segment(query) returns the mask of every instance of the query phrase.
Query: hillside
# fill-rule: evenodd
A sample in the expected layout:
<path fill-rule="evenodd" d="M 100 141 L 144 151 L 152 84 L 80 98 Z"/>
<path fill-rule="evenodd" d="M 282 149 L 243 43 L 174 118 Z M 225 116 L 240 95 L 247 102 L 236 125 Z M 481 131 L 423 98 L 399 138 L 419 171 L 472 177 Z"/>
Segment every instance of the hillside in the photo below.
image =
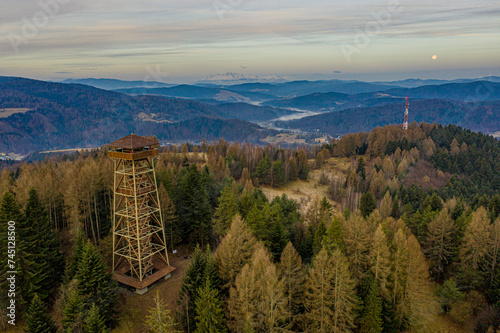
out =
<path fill-rule="evenodd" d="M 114 138 L 134 132 L 145 135 L 154 133 L 162 140 L 198 140 L 204 136 L 208 140 L 217 140 L 220 134 L 230 141 L 249 141 L 256 142 L 274 132 L 245 121 L 226 120 L 219 114 L 231 114 L 230 118 L 252 118 L 248 110 L 238 111 L 239 106 L 223 106 L 220 112 L 216 107 L 192 101 L 165 98 L 160 96 L 132 96 L 78 84 L 64 84 L 9 77 L 0 77 L 0 109 L 9 109 L 8 116 L 0 118 L 0 151 L 24 153 L 36 149 L 54 149 L 98 146 L 109 142 Z M 256 118 L 265 118 L 265 114 L 274 119 L 274 114 L 270 114 L 269 108 L 265 108 L 265 112 Z M 252 112 L 258 112 L 258 107 L 253 107 Z"/>
<path fill-rule="evenodd" d="M 446 124 L 454 124 L 478 131 L 492 133 L 500 129 L 500 101 L 470 102 L 453 101 L 440 99 L 418 100 L 410 103 L 410 121 Z M 284 128 L 297 129 L 304 131 L 312 131 L 317 130 L 335 136 L 357 131 L 368 131 L 377 126 L 384 126 L 390 124 L 399 124 L 403 122 L 404 104 L 398 103 L 376 106 L 342 110 L 285 122 L 277 122 L 276 125 Z"/>

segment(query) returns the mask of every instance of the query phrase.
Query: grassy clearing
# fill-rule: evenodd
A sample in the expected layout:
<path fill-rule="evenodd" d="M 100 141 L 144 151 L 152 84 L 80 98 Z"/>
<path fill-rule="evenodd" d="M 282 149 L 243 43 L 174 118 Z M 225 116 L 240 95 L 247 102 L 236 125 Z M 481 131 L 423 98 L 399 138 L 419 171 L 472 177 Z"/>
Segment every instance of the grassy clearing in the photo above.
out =
<path fill-rule="evenodd" d="M 14 114 L 21 113 L 25 113 L 31 110 L 32 109 L 24 108 L 0 108 L 0 118 L 6 118 Z"/>
<path fill-rule="evenodd" d="M 330 179 L 333 175 L 345 174 L 351 164 L 348 158 L 329 158 L 320 169 L 315 169 L 309 172 L 308 180 L 298 180 L 293 182 L 289 182 L 286 186 L 279 188 L 273 188 L 269 186 L 262 186 L 261 188 L 264 194 L 271 200 L 276 196 L 280 196 L 285 194 L 297 201 L 300 205 L 302 211 L 315 196 L 319 196 L 321 198 L 324 196 L 328 198 L 327 192 L 328 190 L 328 185 L 319 185 L 318 183 L 321 175 L 324 171 Z M 336 211 L 340 213 L 340 205 L 332 200 L 328 199 L 334 206 Z M 314 160 L 310 160 L 310 163 L 314 163 Z"/>
<path fill-rule="evenodd" d="M 305 144 L 305 139 L 300 139 L 297 134 L 284 133 L 280 133 L 275 136 L 269 136 L 262 140 L 269 143 L 277 144 L 277 143 L 298 144 Z"/>

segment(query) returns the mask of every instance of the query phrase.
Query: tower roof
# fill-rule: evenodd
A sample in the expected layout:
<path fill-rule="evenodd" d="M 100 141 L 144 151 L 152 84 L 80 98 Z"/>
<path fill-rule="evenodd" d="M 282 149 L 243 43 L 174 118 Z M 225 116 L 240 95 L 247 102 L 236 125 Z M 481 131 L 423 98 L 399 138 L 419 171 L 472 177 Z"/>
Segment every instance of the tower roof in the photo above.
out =
<path fill-rule="evenodd" d="M 158 145 L 158 142 L 149 139 L 135 134 L 131 134 L 127 136 L 110 143 L 106 145 L 109 147 L 128 149 L 135 149 L 143 147 L 148 146 Z"/>

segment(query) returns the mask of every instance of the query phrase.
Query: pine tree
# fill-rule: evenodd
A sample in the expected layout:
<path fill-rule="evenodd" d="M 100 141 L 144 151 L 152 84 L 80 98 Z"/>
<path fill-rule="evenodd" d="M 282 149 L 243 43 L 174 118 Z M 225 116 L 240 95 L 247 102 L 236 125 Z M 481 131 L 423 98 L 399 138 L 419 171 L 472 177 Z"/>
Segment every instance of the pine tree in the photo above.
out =
<path fill-rule="evenodd" d="M 383 331 L 382 308 L 382 302 L 377 282 L 374 279 L 371 284 L 369 292 L 364 304 L 363 310 L 363 314 L 361 320 L 361 332 L 366 333 L 379 333 Z"/>
<path fill-rule="evenodd" d="M 195 314 L 196 328 L 195 332 L 202 333 L 209 333 L 226 332 L 224 309 L 224 304 L 220 298 L 218 290 L 211 285 L 209 278 L 205 278 L 205 285 L 197 289 L 198 297 L 195 303 Z"/>
<path fill-rule="evenodd" d="M 84 332 L 87 333 L 104 333 L 108 332 L 108 330 L 105 324 L 105 321 L 102 315 L 100 314 L 99 309 L 94 303 L 90 308 L 84 321 Z"/>
<path fill-rule="evenodd" d="M 316 332 L 352 332 L 356 315 L 357 301 L 355 289 L 355 283 L 348 269 L 347 259 L 339 250 L 335 250 L 330 257 L 325 250 L 321 250 L 315 258 L 313 266 L 310 270 L 306 283 L 305 302 L 306 313 L 305 314 L 308 324 L 308 330 Z"/>
<path fill-rule="evenodd" d="M 278 266 L 284 286 L 284 294 L 287 300 L 286 305 L 286 309 L 288 328 L 298 327 L 299 323 L 298 315 L 302 312 L 303 305 L 304 291 L 305 273 L 301 258 L 291 242 L 288 242 L 281 255 L 280 262 Z"/>
<path fill-rule="evenodd" d="M 214 260 L 224 289 L 227 289 L 234 284 L 236 277 L 243 267 L 249 260 L 253 252 L 253 249 L 257 241 L 253 235 L 252 231 L 247 226 L 245 222 L 238 216 L 233 219 L 230 230 L 222 240 L 215 253 Z"/>
<path fill-rule="evenodd" d="M 233 180 L 231 186 L 227 186 L 223 189 L 219 198 L 219 205 L 216 210 L 214 216 L 213 222 L 213 226 L 214 234 L 220 237 L 224 235 L 229 228 L 231 223 L 233 219 L 236 215 L 238 211 L 237 200 L 238 191 L 236 182 Z"/>
<path fill-rule="evenodd" d="M 453 221 L 447 209 L 443 209 L 439 214 L 428 226 L 428 230 L 426 240 L 424 247 L 424 252 L 430 260 L 430 270 L 432 275 L 438 279 L 439 279 L 444 275 L 446 267 L 448 266 L 455 251 L 455 229 Z"/>
<path fill-rule="evenodd" d="M 35 294 L 32 300 L 27 313 L 25 320 L 27 328 L 23 331 L 26 333 L 54 333 L 58 331 L 57 327 L 51 317 L 47 314 L 47 310 L 46 306 L 37 294 Z"/>
<path fill-rule="evenodd" d="M 154 299 L 155 303 L 155 307 L 149 309 L 149 313 L 146 317 L 146 321 L 145 323 L 148 329 L 153 333 L 176 333 L 180 332 L 175 329 L 175 324 L 174 319 L 170 316 L 170 312 L 165 305 L 159 295 L 159 291 L 157 289 L 156 295 Z"/>
<path fill-rule="evenodd" d="M 89 240 L 84 246 L 82 258 L 77 272 L 75 278 L 78 282 L 77 289 L 83 299 L 85 304 L 90 305 L 94 302 L 105 319 L 107 326 L 112 326 L 115 322 L 115 318 L 117 310 L 117 288 L 116 283 L 112 280 L 100 255 L 97 250 L 91 242 Z"/>

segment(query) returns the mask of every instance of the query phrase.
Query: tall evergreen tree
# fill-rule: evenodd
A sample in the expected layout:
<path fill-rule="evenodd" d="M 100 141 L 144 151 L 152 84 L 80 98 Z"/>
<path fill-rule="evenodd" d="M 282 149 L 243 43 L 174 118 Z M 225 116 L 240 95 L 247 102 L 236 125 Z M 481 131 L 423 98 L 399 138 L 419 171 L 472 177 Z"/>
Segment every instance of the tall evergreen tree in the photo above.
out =
<path fill-rule="evenodd" d="M 84 318 L 85 311 L 84 310 L 84 305 L 82 296 L 81 296 L 76 288 L 70 292 L 64 308 L 62 312 L 63 317 L 61 321 L 63 330 L 65 332 L 78 332 L 82 330 Z"/>
<path fill-rule="evenodd" d="M 210 206 L 209 195 L 205 187 L 205 182 L 202 178 L 202 175 L 195 164 L 191 164 L 185 171 L 180 173 L 178 183 L 176 189 L 176 208 L 181 224 L 181 232 L 183 240 L 190 240 L 191 243 L 205 245 L 208 241 L 210 226 L 211 213 Z"/>
<path fill-rule="evenodd" d="M 0 289 L 2 293 L 2 297 L 0 297 L 0 313 L 1 317 L 0 322 L 0 328 L 7 318 L 3 311 L 6 310 L 8 298 L 4 296 L 8 289 L 7 271 L 9 271 L 8 260 L 12 260 L 17 264 L 17 260 L 18 255 L 8 254 L 8 241 L 14 241 L 19 245 L 19 235 L 14 236 L 10 234 L 10 240 L 8 234 L 8 225 L 9 221 L 13 221 L 17 223 L 21 220 L 22 217 L 14 197 L 11 192 L 5 192 L 0 203 L 0 279 Z M 19 302 L 20 298 L 16 296 L 16 301 Z"/>
<path fill-rule="evenodd" d="M 57 327 L 55 323 L 51 317 L 47 313 L 47 308 L 46 306 L 37 294 L 35 294 L 32 300 L 27 313 L 25 320 L 27 328 L 23 331 L 26 333 L 54 333 L 58 331 Z"/>
<path fill-rule="evenodd" d="M 75 278 L 78 282 L 77 289 L 83 299 L 88 309 L 94 302 L 105 319 L 107 327 L 114 325 L 116 320 L 117 306 L 118 301 L 117 296 L 117 288 L 116 284 L 108 272 L 100 254 L 91 242 L 88 240 L 84 247 L 81 261 L 77 272 Z"/>
<path fill-rule="evenodd" d="M 322 248 L 322 242 L 324 237 L 326 233 L 326 227 L 324 221 L 321 221 L 314 235 L 313 244 L 313 254 L 317 254 Z"/>
<path fill-rule="evenodd" d="M 238 192 L 237 183 L 233 180 L 231 186 L 226 186 L 221 193 L 221 195 L 219 198 L 219 205 L 216 210 L 214 216 L 213 222 L 213 226 L 214 234 L 220 237 L 224 235 L 229 228 L 231 223 L 233 219 L 236 215 L 238 211 L 237 199 Z"/>
<path fill-rule="evenodd" d="M 371 284 L 369 292 L 367 297 L 365 300 L 363 308 L 363 312 L 361 320 L 361 332 L 366 333 L 379 333 L 383 331 L 382 308 L 382 301 L 381 299 L 377 281 L 373 280 Z"/>
<path fill-rule="evenodd" d="M 179 304 L 178 320 L 187 332 L 192 332 L 196 330 L 195 315 L 195 303 L 198 298 L 198 289 L 203 286 L 205 277 L 205 271 L 207 262 L 206 257 L 198 245 L 193 253 L 190 265 L 187 269 L 179 293 L 179 297 L 178 306 Z"/>
<path fill-rule="evenodd" d="M 341 219 L 336 216 L 334 216 L 331 222 L 330 226 L 327 230 L 325 235 L 322 241 L 322 245 L 329 254 L 333 253 L 334 249 L 340 249 L 341 251 L 345 251 L 345 247 L 343 241 L 343 234 L 342 223 Z"/>
<path fill-rule="evenodd" d="M 48 215 L 39 199 L 36 190 L 32 189 L 29 192 L 29 197 L 26 205 L 24 222 L 17 228 L 21 239 L 21 248 L 22 258 L 21 262 L 22 268 L 21 272 L 25 282 L 26 299 L 31 299 L 33 294 L 36 292 L 43 301 L 53 294 L 62 279 L 62 275 L 64 271 L 64 258 L 61 251 L 58 237 L 52 230 Z"/>
<path fill-rule="evenodd" d="M 376 207 L 376 200 L 374 196 L 370 192 L 366 192 L 361 196 L 360 201 L 360 210 L 362 214 L 365 219 Z"/>
<path fill-rule="evenodd" d="M 277 160 L 277 161 L 273 162 L 271 169 L 271 186 L 276 187 L 281 187 L 285 185 L 286 183 L 286 177 L 285 170 L 281 161 Z"/>
<path fill-rule="evenodd" d="M 197 289 L 198 297 L 195 303 L 195 315 L 196 328 L 195 332 L 200 333 L 216 333 L 220 332 L 223 333 L 227 331 L 225 323 L 224 308 L 224 304 L 220 298 L 218 290 L 212 286 L 208 277 L 205 280 L 205 285 Z"/>
<path fill-rule="evenodd" d="M 161 210 L 164 225 L 166 241 L 173 252 L 174 246 L 181 242 L 181 237 L 179 229 L 179 220 L 176 214 L 175 206 L 168 192 L 163 183 L 160 183 L 159 190 L 158 188 L 160 198 Z"/>
<path fill-rule="evenodd" d="M 82 231 L 78 231 L 76 238 L 76 242 L 75 247 L 73 251 L 73 255 L 72 255 L 66 268 L 64 279 L 66 283 L 70 282 L 75 276 L 77 272 L 80 265 L 81 260 L 83 256 L 83 251 L 86 243 L 86 239 L 84 234 Z"/>
<path fill-rule="evenodd" d="M 447 209 L 443 209 L 439 214 L 428 226 L 428 230 L 425 244 L 424 245 L 424 252 L 430 260 L 430 268 L 431 274 L 439 280 L 442 278 L 449 263 L 455 251 L 456 246 L 455 241 L 455 226 Z"/>

